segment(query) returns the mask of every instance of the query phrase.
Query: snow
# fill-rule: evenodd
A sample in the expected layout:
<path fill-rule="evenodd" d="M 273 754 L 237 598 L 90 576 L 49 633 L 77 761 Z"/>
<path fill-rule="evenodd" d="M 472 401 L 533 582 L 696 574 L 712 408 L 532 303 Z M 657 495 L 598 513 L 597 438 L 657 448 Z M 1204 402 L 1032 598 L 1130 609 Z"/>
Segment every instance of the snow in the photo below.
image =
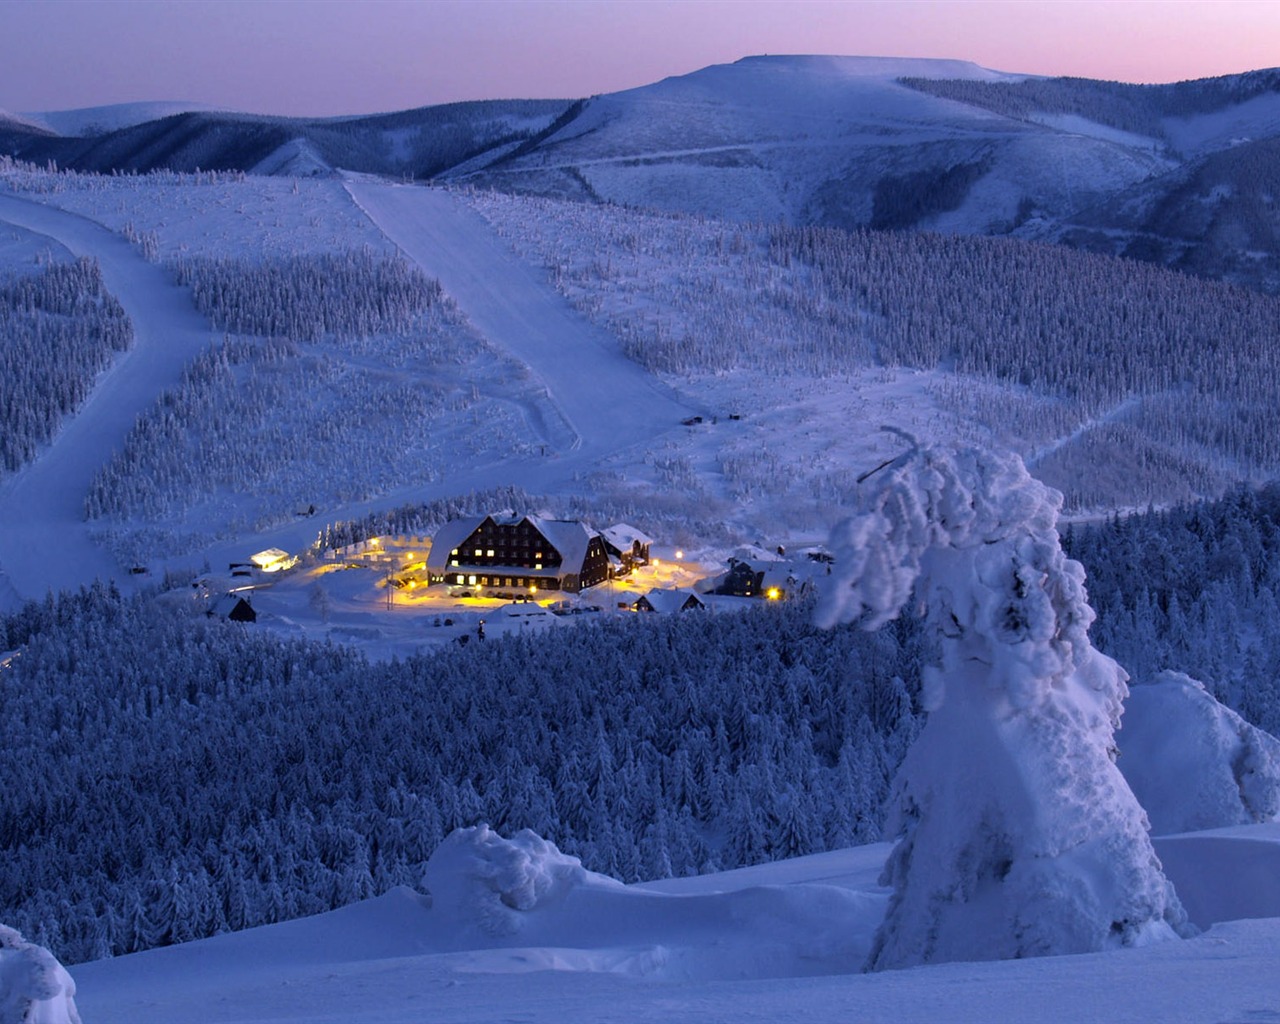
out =
<path fill-rule="evenodd" d="M 1079 125 L 1047 128 L 913 90 L 897 81 L 903 76 L 1008 81 L 1024 78 L 961 61 L 859 57 L 769 55 L 752 57 L 590 100 L 580 115 L 534 149 L 497 167 L 458 168 L 449 176 L 522 192 L 643 206 L 752 222 L 867 224 L 871 218 L 873 195 L 882 179 L 981 161 L 986 175 L 961 206 L 930 228 L 981 233 L 1012 221 L 1022 196 L 1032 195 L 1059 213 L 1104 190 L 1138 183 L 1167 165 L 1152 150 L 1151 141 L 1079 131 Z"/>
<path fill-rule="evenodd" d="M 83 137 L 101 135 L 159 119 L 193 111 L 210 112 L 222 109 L 197 103 L 178 101 L 144 101 L 47 112 L 29 113 L 21 115 L 31 123 L 61 135 Z"/>
<path fill-rule="evenodd" d="M 1123 728 L 1119 734 L 1120 767 L 1150 819 L 1153 832 L 1163 834 L 1280 820 L 1280 741 L 1248 723 L 1209 694 L 1202 683 L 1181 673 L 1167 671 L 1145 684 L 1131 687 Z"/>
<path fill-rule="evenodd" d="M 1280 134 L 1280 94 L 1272 92 L 1264 94 L 1215 112 L 1179 118 L 1164 118 L 1163 125 L 1175 148 L 1189 156 L 1195 156 L 1230 147 L 1238 143 Z"/>
<path fill-rule="evenodd" d="M 124 308 L 134 326 L 134 344 L 102 377 L 88 400 L 65 425 L 52 446 L 35 462 L 0 483 L 0 518 L 7 526 L 0 534 L 0 573 L 14 591 L 27 599 L 40 597 L 49 589 L 73 588 L 96 577 L 109 578 L 118 573 L 113 561 L 90 539 L 85 522 L 83 500 L 95 471 L 122 442 L 137 415 L 145 410 L 165 386 L 175 385 L 185 364 L 210 343 L 209 325 L 192 309 L 188 296 L 126 242 L 90 220 L 12 196 L 0 195 L 0 219 L 46 236 L 77 255 L 91 255 L 98 260 L 107 286 Z"/>
<path fill-rule="evenodd" d="M 430 276 L 436 278 L 488 341 L 528 367 L 535 381 L 545 387 L 556 418 L 545 423 L 552 443 L 563 450 L 585 446 L 585 451 L 599 454 L 633 444 L 636 438 L 674 429 L 694 410 L 622 354 L 615 339 L 592 324 L 552 290 L 546 278 L 513 256 L 482 219 L 449 191 L 378 183 L 364 178 L 350 178 L 346 185 L 358 204 L 400 249 Z"/>
<path fill-rule="evenodd" d="M 1199 879 L 1207 916 L 1222 922 L 1194 939 L 1111 952 L 989 963 L 959 963 L 873 974 L 860 973 L 855 959 L 885 909 L 885 892 L 874 884 L 888 848 L 882 843 L 713 875 L 626 886 L 584 871 L 547 841 L 528 835 L 504 840 L 483 828 L 449 839 L 435 866 L 431 897 L 403 888 L 328 914 L 72 968 L 83 1019 L 101 1024 L 173 1024 L 179 1022 L 416 1024 L 424 1019 L 473 1024 L 521 1019 L 532 1024 L 693 1020 L 706 1022 L 925 1021 L 1127 1022 L 1264 1020 L 1280 1000 L 1274 957 L 1280 918 L 1239 920 L 1274 905 L 1278 873 L 1263 878 L 1262 905 L 1249 906 L 1252 889 L 1230 887 L 1229 874 L 1243 857 L 1220 862 L 1226 843 L 1274 867 L 1280 836 L 1273 825 L 1162 839 L 1161 856 L 1177 841 L 1180 877 Z M 502 915 L 519 918 L 518 931 L 495 935 L 467 915 L 465 894 L 479 886 Z"/>
<path fill-rule="evenodd" d="M 48 950 L 25 941 L 16 930 L 0 924 L 0 1024 L 81 1024 L 75 1001 L 76 985 L 66 970 Z"/>

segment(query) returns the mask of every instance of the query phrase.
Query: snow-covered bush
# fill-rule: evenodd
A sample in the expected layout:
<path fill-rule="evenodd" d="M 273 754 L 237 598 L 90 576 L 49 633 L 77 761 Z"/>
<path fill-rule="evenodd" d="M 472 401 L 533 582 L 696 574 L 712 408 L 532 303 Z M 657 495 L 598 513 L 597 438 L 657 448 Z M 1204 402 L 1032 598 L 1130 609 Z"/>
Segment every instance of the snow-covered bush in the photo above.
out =
<path fill-rule="evenodd" d="M 74 1000 L 76 986 L 68 972 L 46 948 L 27 942 L 15 929 L 0 924 L 0 1024 L 81 1024 Z"/>
<path fill-rule="evenodd" d="M 1149 817 L 1153 833 L 1163 834 L 1280 820 L 1280 741 L 1241 719 L 1239 715 L 1217 702 L 1200 682 L 1182 673 L 1166 671 L 1147 683 L 1132 687 L 1126 706 L 1124 727 L 1119 736 L 1121 771 Z"/>
<path fill-rule="evenodd" d="M 895 892 L 869 961 L 873 970 L 949 960 L 1009 958 L 1088 951 L 1143 942 L 1187 929 L 1185 915 L 1150 845 L 1145 816 L 1112 759 L 1127 674 L 1090 644 L 1087 631 L 1094 617 L 1085 597 L 1082 567 L 1064 556 L 1055 527 L 1062 496 L 1030 477 L 1020 459 L 981 450 L 913 449 L 869 479 L 856 513 L 833 531 L 831 546 L 837 562 L 819 615 L 822 623 L 855 622 L 874 630 L 896 616 L 913 597 L 924 608 L 941 656 L 922 674 L 928 722 L 906 757 L 897 781 L 890 827 L 902 835 L 884 871 Z"/>

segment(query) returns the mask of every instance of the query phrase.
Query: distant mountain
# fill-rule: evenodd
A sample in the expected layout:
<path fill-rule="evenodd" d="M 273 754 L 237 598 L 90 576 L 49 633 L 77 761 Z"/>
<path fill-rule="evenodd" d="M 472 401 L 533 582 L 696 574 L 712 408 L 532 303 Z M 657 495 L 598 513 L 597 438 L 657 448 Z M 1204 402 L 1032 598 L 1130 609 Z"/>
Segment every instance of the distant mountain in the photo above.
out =
<path fill-rule="evenodd" d="M 93 172 L 232 170 L 271 174 L 325 174 L 336 168 L 399 176 L 428 177 L 485 154 L 495 157 L 529 141 L 553 125 L 571 104 L 567 101 L 534 100 L 460 103 L 367 117 L 316 119 L 295 119 L 203 110 L 188 110 L 130 124 L 142 105 L 42 116 L 48 128 L 31 120 L 0 123 L 0 151 L 38 164 L 53 160 L 65 168 Z M 121 126 L 95 135 L 92 116 L 98 111 L 112 112 Z M 69 134 L 49 135 L 49 128 L 69 129 Z"/>
<path fill-rule="evenodd" d="M 861 57 L 757 56 L 622 92 L 576 101 L 492 101 L 455 104 L 367 117 L 308 120 L 191 110 L 131 125 L 147 104 L 0 121 L 0 153 L 87 171 L 235 169 L 264 174 L 321 174 L 339 168 L 386 175 L 441 178 L 500 190 L 693 213 L 744 221 L 1024 237 L 1137 258 L 1280 292 L 1280 218 L 1276 206 L 1280 128 L 1280 69 L 1157 86 L 1008 74 L 961 61 Z M 89 130 L 113 124 L 122 126 L 95 136 Z"/>
<path fill-rule="evenodd" d="M 27 113 L 20 115 L 30 123 L 41 127 L 56 135 L 78 137 L 94 137 L 178 114 L 196 111 L 212 112 L 217 109 L 204 104 L 178 101 L 151 101 L 118 104 L 47 112 Z"/>

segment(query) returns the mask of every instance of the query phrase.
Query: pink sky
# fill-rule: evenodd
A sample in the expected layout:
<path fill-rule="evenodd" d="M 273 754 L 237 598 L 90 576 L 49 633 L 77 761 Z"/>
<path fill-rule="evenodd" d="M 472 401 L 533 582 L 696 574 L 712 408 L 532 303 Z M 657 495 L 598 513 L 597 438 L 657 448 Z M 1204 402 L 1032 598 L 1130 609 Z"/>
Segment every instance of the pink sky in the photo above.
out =
<path fill-rule="evenodd" d="M 385 111 L 459 100 L 504 97 L 576 97 L 624 89 L 757 53 L 822 53 L 959 58 L 1006 71 L 1155 82 L 1232 73 L 1280 64 L 1280 0 L 789 0 L 365 0 L 0 0 L 0 109 L 38 111 L 144 100 L 184 100 L 262 113 L 321 115 Z"/>

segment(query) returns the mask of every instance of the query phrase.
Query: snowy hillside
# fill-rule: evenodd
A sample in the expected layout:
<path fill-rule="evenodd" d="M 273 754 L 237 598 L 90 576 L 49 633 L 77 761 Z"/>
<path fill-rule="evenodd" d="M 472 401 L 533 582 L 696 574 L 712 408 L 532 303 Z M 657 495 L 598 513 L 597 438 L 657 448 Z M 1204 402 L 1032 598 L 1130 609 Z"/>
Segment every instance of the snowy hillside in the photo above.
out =
<path fill-rule="evenodd" d="M 86 137 L 106 135 L 112 132 L 183 113 L 198 111 L 212 112 L 218 109 L 204 104 L 178 101 L 148 101 L 54 111 L 27 113 L 23 115 L 28 121 L 61 136 Z"/>
<path fill-rule="evenodd" d="M 0 148 L 21 159 L 99 172 L 216 168 L 277 175 L 322 175 L 341 170 L 406 177 L 451 179 L 519 193 L 623 204 L 745 221 L 1011 235 L 1129 256 L 1269 290 L 1280 289 L 1280 248 L 1269 197 L 1272 162 L 1247 150 L 1271 145 L 1280 130 L 1280 78 L 1274 70 L 1156 86 L 1008 74 L 958 60 L 825 56 L 752 56 L 622 92 L 573 101 L 483 101 L 358 117 L 297 119 L 204 110 L 185 103 L 134 104 L 28 116 L 32 124 L 0 121 Z"/>
<path fill-rule="evenodd" d="M 1280 920 L 1250 920 L 1249 906 L 1231 905 L 1221 882 L 1239 869 L 1236 846 L 1255 856 L 1250 900 L 1275 908 L 1280 870 L 1280 836 L 1273 827 L 1180 837 L 1176 882 L 1202 911 L 1207 932 L 1197 938 L 1115 953 L 984 964 L 956 964 L 864 976 L 853 969 L 884 909 L 884 893 L 875 885 L 885 846 L 856 848 L 717 875 L 628 887 L 591 875 L 530 837 L 504 841 L 483 833 L 462 837 L 428 869 L 429 899 L 407 888 L 318 917 L 71 968 L 82 1018 L 102 1024 L 369 1021 L 398 1024 L 431 1019 L 476 1024 L 519 1018 L 535 1022 L 702 1020 L 713 1022 L 770 1021 L 1061 1021 L 1065 1019 L 1131 1024 L 1157 1019 L 1188 1022 L 1258 1019 L 1280 996 L 1273 964 Z"/>
<path fill-rule="evenodd" d="M 981 233 L 1008 228 L 1028 201 L 1053 216 L 1086 199 L 1142 180 L 1165 166 L 1147 141 L 1138 146 L 1056 132 L 924 94 L 898 83 L 903 76 L 999 81 L 1015 78 L 962 62 L 844 57 L 754 57 L 589 101 L 579 115 L 527 152 L 465 178 L 491 187 L 766 222 L 942 228 Z"/>
<path fill-rule="evenodd" d="M 567 100 L 464 102 L 371 116 L 309 119 L 253 115 L 177 103 L 137 104 L 31 116 L 35 126 L 49 125 L 60 134 L 50 138 L 43 127 L 16 125 L 0 135 L 0 145 L 21 159 L 98 172 L 192 171 L 211 168 L 297 175 L 329 174 L 336 168 L 422 178 L 489 153 L 490 159 L 534 138 L 566 110 Z"/>

